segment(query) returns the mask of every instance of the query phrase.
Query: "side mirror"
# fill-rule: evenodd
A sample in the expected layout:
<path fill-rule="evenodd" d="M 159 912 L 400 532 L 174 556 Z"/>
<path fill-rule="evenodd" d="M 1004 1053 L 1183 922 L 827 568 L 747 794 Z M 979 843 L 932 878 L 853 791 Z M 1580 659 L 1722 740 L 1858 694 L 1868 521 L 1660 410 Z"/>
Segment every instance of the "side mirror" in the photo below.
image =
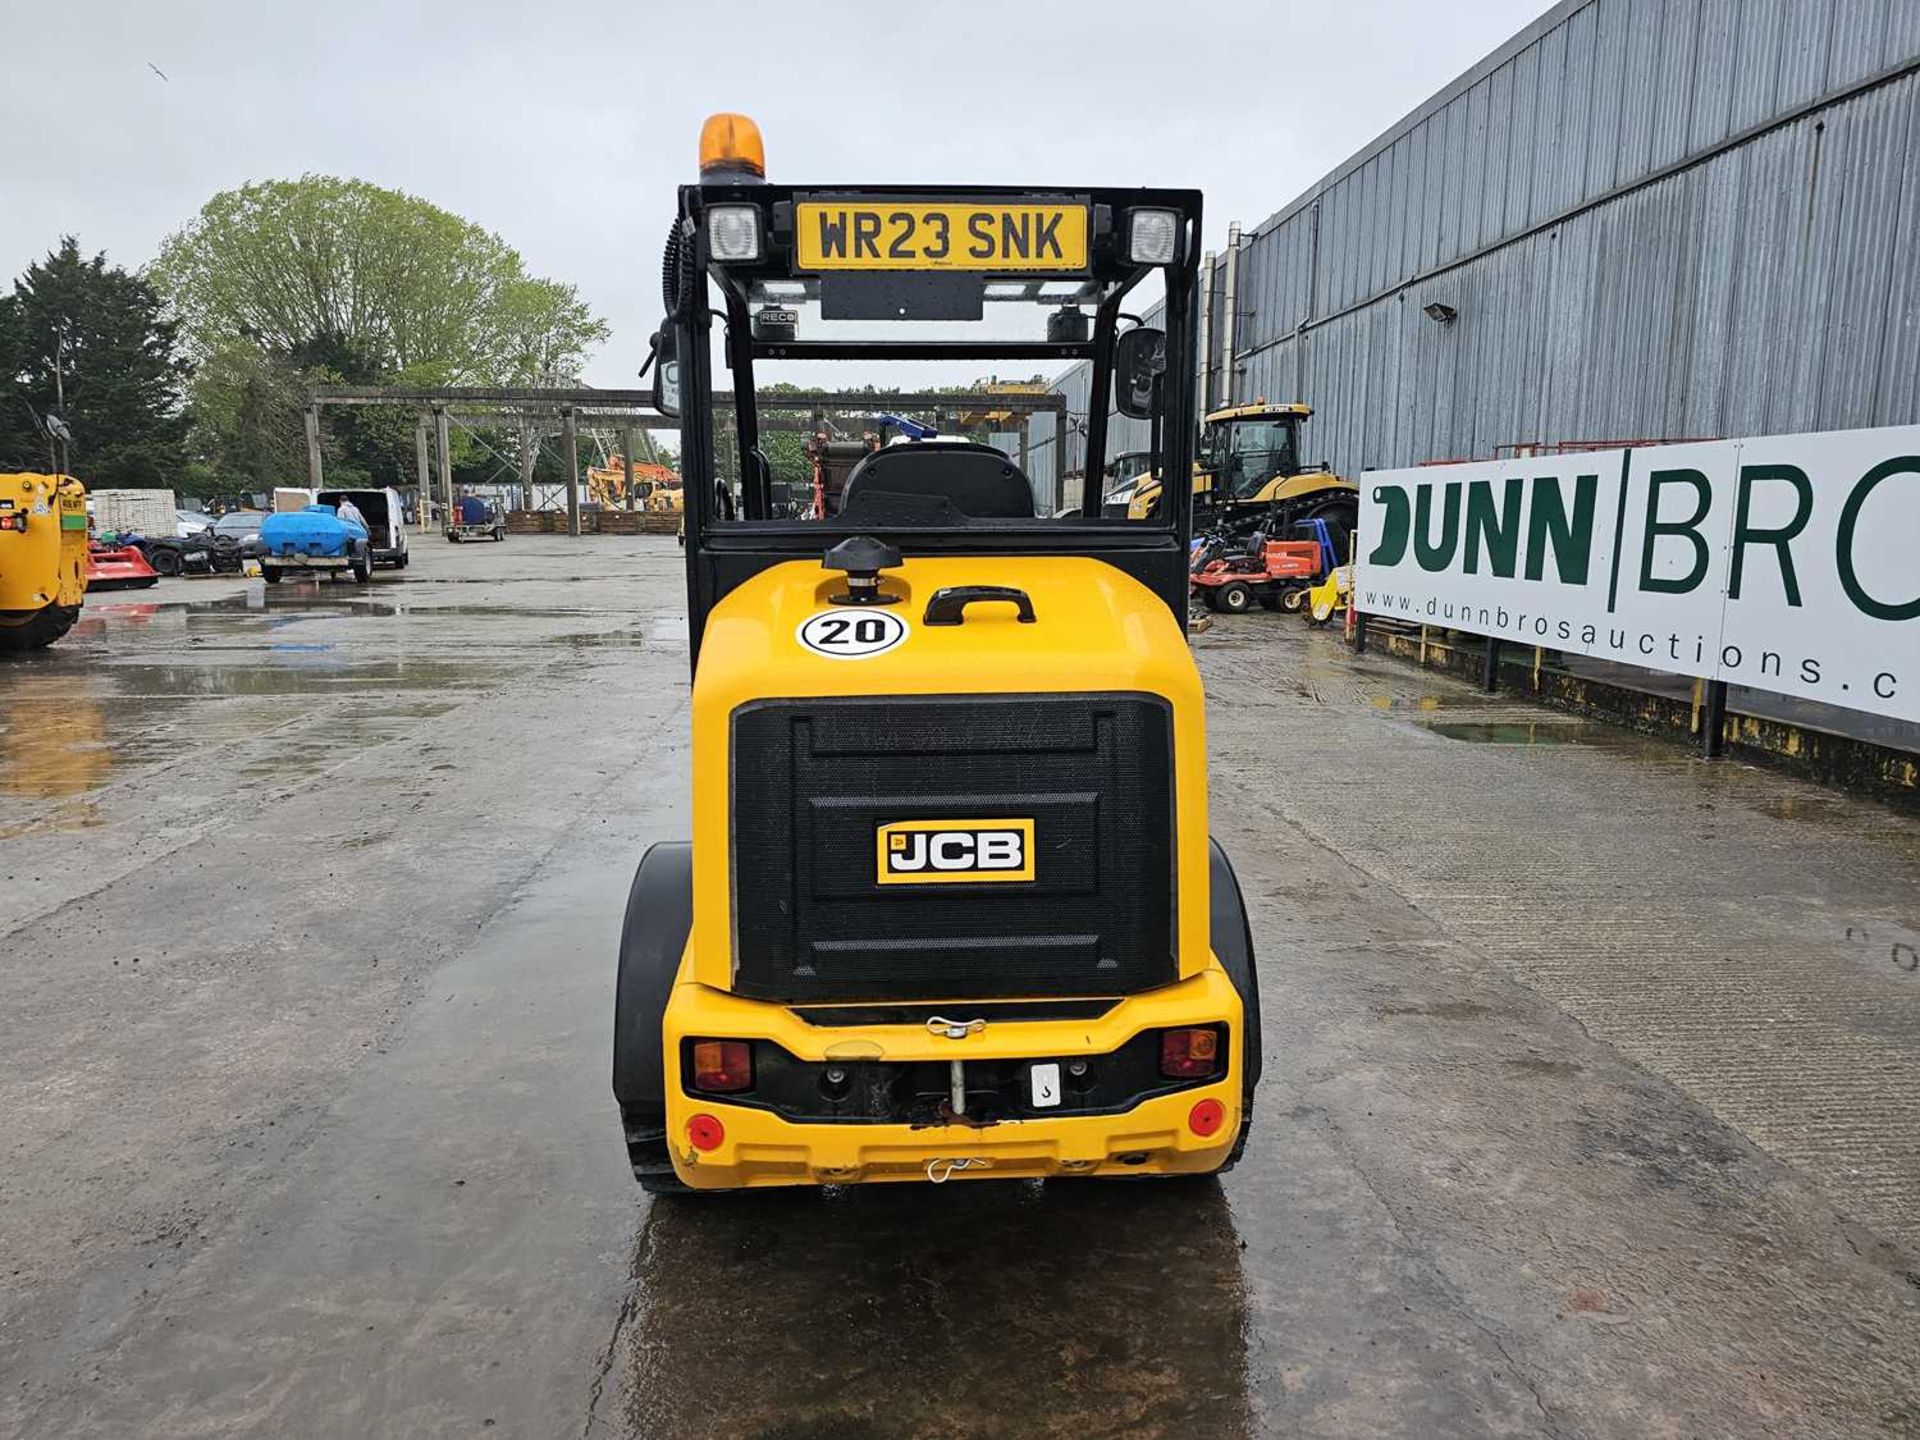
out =
<path fill-rule="evenodd" d="M 678 418 L 680 414 L 680 380 L 676 334 L 671 326 L 664 324 L 651 338 L 651 352 L 648 363 L 652 370 L 652 405 L 659 413 L 669 418 Z"/>
<path fill-rule="evenodd" d="M 1151 417 L 1154 382 L 1164 372 L 1166 364 L 1166 338 L 1163 330 L 1141 326 L 1127 331 L 1116 341 L 1114 353 L 1115 407 L 1128 418 L 1146 419 Z"/>

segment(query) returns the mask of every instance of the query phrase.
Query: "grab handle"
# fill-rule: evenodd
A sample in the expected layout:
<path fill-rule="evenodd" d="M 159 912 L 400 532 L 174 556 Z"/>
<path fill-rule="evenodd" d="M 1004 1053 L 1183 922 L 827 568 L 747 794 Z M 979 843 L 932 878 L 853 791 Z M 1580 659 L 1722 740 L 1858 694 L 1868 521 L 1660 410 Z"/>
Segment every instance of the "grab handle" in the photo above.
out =
<path fill-rule="evenodd" d="M 923 624 L 930 626 L 959 625 L 963 623 L 965 609 L 970 603 L 998 601 L 1016 604 L 1018 622 L 1024 624 L 1035 623 L 1036 617 L 1031 600 L 1025 591 L 1016 587 L 989 585 L 943 587 L 935 591 L 928 603 L 923 616 Z"/>

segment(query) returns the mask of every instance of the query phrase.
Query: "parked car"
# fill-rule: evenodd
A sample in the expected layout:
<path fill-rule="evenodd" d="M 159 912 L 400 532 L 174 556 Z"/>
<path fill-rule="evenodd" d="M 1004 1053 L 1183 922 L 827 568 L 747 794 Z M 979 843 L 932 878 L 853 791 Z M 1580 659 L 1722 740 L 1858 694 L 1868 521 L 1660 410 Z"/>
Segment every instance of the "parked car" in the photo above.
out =
<path fill-rule="evenodd" d="M 236 543 L 257 536 L 266 517 L 266 512 L 250 510 L 229 512 L 217 518 L 210 527 L 216 536 Z"/>
<path fill-rule="evenodd" d="M 179 509 L 174 512 L 177 520 L 175 532 L 176 538 L 186 539 L 192 537 L 213 524 L 215 519 L 212 515 L 197 510 Z"/>

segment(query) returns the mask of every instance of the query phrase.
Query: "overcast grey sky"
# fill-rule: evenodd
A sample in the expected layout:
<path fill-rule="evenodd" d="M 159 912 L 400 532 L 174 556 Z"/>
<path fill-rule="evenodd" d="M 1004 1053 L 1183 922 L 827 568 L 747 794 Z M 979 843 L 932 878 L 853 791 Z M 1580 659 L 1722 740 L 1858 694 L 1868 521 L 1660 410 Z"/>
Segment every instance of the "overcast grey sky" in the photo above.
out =
<path fill-rule="evenodd" d="M 8 80 L 0 92 L 0 283 L 70 234 L 119 263 L 138 267 L 215 192 L 254 180 L 330 172 L 412 192 L 496 231 L 524 254 L 533 272 L 575 284 L 614 332 L 586 373 L 594 385 L 631 385 L 658 311 L 658 257 L 676 183 L 693 178 L 699 121 L 712 110 L 741 109 L 762 125 L 772 175 L 786 181 L 1196 185 L 1205 191 L 1210 246 L 1233 219 L 1256 224 L 1545 9 L 1547 0 L 1317 0 L 1229 7 L 1139 3 L 803 4 L 484 0 L 428 4 L 345 0 L 0 1 Z M 1203 27 L 1210 12 L 1236 16 L 1226 33 Z"/>

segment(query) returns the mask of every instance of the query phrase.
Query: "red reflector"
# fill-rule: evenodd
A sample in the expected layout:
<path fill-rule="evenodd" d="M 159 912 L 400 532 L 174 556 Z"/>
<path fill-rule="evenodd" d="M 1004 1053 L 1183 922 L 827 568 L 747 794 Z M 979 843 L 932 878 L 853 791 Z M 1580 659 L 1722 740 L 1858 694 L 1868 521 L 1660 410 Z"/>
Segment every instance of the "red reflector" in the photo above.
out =
<path fill-rule="evenodd" d="M 1219 1032 L 1212 1027 L 1175 1029 L 1163 1031 L 1161 1041 L 1160 1066 L 1162 1075 L 1169 1078 L 1207 1078 L 1219 1072 Z"/>
<path fill-rule="evenodd" d="M 1219 1100 L 1206 1099 L 1195 1103 L 1189 1114 L 1189 1127 L 1196 1136 L 1209 1137 L 1220 1131 L 1225 1119 L 1225 1109 Z"/>
<path fill-rule="evenodd" d="M 704 1113 L 692 1116 L 687 1123 L 687 1133 L 689 1141 L 696 1150 L 707 1152 L 718 1148 L 725 1139 L 724 1127 L 718 1118 Z"/>
<path fill-rule="evenodd" d="M 693 1044 L 693 1085 L 696 1090 L 712 1093 L 725 1093 L 741 1091 L 750 1088 L 753 1082 L 751 1045 L 747 1042 L 728 1040 L 700 1040 Z"/>

